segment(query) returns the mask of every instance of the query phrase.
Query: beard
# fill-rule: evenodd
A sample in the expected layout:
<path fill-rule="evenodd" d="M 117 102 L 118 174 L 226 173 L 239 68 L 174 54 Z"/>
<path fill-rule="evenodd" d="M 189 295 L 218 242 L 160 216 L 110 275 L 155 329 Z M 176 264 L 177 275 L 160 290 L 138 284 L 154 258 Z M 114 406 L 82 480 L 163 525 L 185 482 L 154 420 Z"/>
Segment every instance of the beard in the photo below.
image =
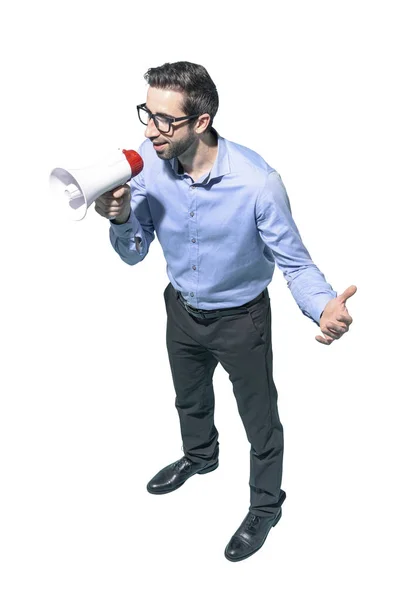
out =
<path fill-rule="evenodd" d="M 168 144 L 164 150 L 158 151 L 156 150 L 158 157 L 163 160 L 169 160 L 177 158 L 186 152 L 197 140 L 197 135 L 193 131 L 189 131 L 188 135 L 186 137 L 176 141 L 168 141 Z"/>

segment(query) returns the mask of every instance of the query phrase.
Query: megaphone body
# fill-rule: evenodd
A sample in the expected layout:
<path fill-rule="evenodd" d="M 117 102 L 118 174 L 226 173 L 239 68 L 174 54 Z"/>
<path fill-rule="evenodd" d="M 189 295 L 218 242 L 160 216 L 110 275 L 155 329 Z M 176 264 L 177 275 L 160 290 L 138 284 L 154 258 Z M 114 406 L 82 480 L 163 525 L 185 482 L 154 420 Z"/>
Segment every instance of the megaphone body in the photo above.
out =
<path fill-rule="evenodd" d="M 143 169 L 143 161 L 140 155 L 133 150 L 118 150 L 95 165 L 88 167 L 68 170 L 60 167 L 53 169 L 50 175 L 50 188 L 52 196 L 58 201 L 63 203 L 73 220 L 80 220 L 84 218 L 90 205 L 102 194 L 123 185 Z"/>

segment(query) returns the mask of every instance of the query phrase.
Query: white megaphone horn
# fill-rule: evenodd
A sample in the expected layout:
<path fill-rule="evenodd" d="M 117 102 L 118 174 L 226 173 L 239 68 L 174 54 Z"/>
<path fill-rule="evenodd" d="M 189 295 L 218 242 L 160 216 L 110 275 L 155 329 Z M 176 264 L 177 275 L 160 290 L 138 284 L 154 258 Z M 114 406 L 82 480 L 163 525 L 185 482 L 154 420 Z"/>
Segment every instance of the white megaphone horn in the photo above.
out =
<path fill-rule="evenodd" d="M 143 169 L 143 161 L 140 155 L 133 150 L 118 150 L 105 159 L 93 166 L 68 170 L 58 167 L 52 170 L 50 177 L 50 190 L 52 197 L 65 206 L 73 220 L 82 220 L 85 216 L 88 208 L 101 194 L 123 185 Z"/>

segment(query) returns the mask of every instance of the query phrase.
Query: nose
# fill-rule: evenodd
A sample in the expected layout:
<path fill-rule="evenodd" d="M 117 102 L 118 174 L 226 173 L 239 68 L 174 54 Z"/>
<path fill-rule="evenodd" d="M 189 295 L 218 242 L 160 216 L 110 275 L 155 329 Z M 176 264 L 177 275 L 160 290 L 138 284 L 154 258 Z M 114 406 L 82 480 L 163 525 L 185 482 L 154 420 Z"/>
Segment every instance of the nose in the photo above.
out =
<path fill-rule="evenodd" d="M 145 132 L 145 137 L 149 138 L 153 138 L 158 136 L 159 135 L 159 131 L 158 130 L 155 126 L 153 118 L 149 118 L 149 119 Z"/>

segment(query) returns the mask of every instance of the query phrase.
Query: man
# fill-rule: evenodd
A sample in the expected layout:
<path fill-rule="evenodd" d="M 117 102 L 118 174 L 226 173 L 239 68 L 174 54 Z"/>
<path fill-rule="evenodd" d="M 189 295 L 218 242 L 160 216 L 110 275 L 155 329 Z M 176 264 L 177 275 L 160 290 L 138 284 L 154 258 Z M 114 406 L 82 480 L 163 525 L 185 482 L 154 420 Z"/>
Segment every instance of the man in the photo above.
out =
<path fill-rule="evenodd" d="M 302 312 L 320 326 L 323 335 L 315 338 L 327 346 L 348 330 L 352 320 L 346 308 L 345 301 L 357 291 L 352 285 L 339 297 L 310 258 L 291 215 L 289 200 L 280 177 L 256 152 L 222 138 L 211 125 L 218 108 L 218 91 L 203 66 L 187 62 L 178 62 L 147 70 L 145 78 L 149 85 L 146 103 L 137 107 L 139 118 L 146 127 L 146 140 L 138 149 L 144 161 L 144 170 L 127 185 L 102 196 L 96 201 L 96 212 L 110 220 L 110 239 L 115 250 L 126 263 L 133 265 L 145 259 L 156 232 L 165 256 L 170 283 L 164 293 L 167 315 L 167 347 L 176 396 L 175 403 L 180 419 L 184 456 L 155 475 L 146 488 L 152 494 L 162 494 L 174 491 L 193 475 L 209 473 L 218 467 L 218 432 L 214 423 L 213 374 L 218 363 L 228 372 L 250 445 L 250 509 L 225 549 L 225 557 L 233 562 L 247 558 L 262 546 L 270 530 L 280 519 L 285 493 L 281 488 L 283 449 L 283 430 L 278 416 L 277 395 L 272 372 L 271 313 L 267 287 L 272 278 L 275 261 L 283 272 L 292 293 Z"/>

